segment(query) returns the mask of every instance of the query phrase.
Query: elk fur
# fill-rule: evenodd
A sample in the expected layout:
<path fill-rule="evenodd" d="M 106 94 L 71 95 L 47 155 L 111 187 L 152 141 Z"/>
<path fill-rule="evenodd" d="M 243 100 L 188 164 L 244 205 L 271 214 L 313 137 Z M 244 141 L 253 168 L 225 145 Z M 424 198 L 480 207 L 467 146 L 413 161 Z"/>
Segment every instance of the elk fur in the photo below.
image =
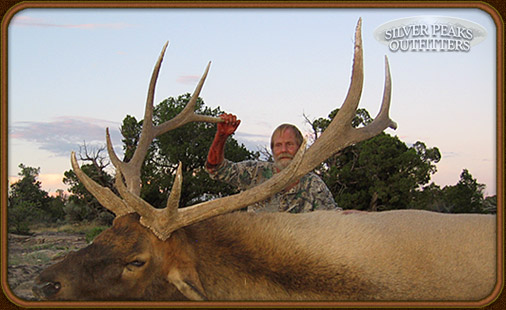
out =
<path fill-rule="evenodd" d="M 85 252 L 74 256 L 83 258 L 78 261 L 62 262 L 42 273 L 38 279 L 41 284 L 46 276 L 58 280 L 59 273 L 66 277 L 73 273 L 67 270 L 77 264 L 92 275 L 74 275 L 76 281 L 70 285 L 72 292 L 62 290 L 56 298 L 79 300 L 85 299 L 114 300 L 134 299 L 143 300 L 298 300 L 367 301 L 371 300 L 478 301 L 491 294 L 496 284 L 495 215 L 452 215 L 416 210 L 401 210 L 381 212 L 346 212 L 324 211 L 302 214 L 268 213 L 260 214 L 239 212 L 218 216 L 180 229 L 163 242 L 138 223 L 139 217 L 134 213 L 117 218 L 112 228 L 104 232 Z M 123 264 L 137 255 L 147 260 L 146 264 L 152 271 L 144 270 L 141 278 L 129 279 L 121 264 L 107 267 L 107 262 L 119 261 Z M 107 286 L 91 288 L 82 285 Z M 109 287 L 114 282 L 115 290 Z M 95 281 L 87 281 L 91 276 Z"/>
<path fill-rule="evenodd" d="M 189 240 L 194 240 L 194 250 L 199 259 L 199 274 L 206 294 L 210 299 L 277 300 L 283 299 L 373 300 L 479 300 L 489 295 L 494 288 L 496 276 L 495 243 L 495 217 L 484 215 L 449 215 L 423 211 L 405 210 L 373 213 L 360 212 L 348 214 L 340 212 L 324 211 L 298 215 L 286 214 L 230 214 L 211 219 L 200 225 L 194 225 L 185 229 Z"/>

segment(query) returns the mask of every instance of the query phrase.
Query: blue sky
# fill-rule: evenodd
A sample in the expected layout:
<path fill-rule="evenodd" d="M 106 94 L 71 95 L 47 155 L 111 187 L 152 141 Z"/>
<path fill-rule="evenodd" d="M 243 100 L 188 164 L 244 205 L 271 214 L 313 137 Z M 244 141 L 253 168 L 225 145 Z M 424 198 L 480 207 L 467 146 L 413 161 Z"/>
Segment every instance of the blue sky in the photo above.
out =
<path fill-rule="evenodd" d="M 116 148 L 121 150 L 120 123 L 127 114 L 142 118 L 147 88 L 153 66 L 164 43 L 169 43 L 157 86 L 155 102 L 192 91 L 209 60 L 212 65 L 201 96 L 208 106 L 236 114 L 242 121 L 235 137 L 253 151 L 267 145 L 272 130 L 280 123 L 291 122 L 309 134 L 303 114 L 312 119 L 323 117 L 342 103 L 348 89 L 353 49 L 353 32 L 360 16 L 363 20 L 365 82 L 360 107 L 366 108 L 373 117 L 379 109 L 384 83 L 384 54 L 389 57 L 393 83 L 391 118 L 397 122 L 398 130 L 386 130 L 408 144 L 422 141 L 429 147 L 438 147 L 443 155 L 432 181 L 441 186 L 454 185 L 465 167 L 479 182 L 487 184 L 486 195 L 494 195 L 496 190 L 496 27 L 489 13 L 476 8 L 455 9 L 41 9 L 29 8 L 17 12 L 8 26 L 9 177 L 14 180 L 20 163 L 41 169 L 40 179 L 45 190 L 52 191 L 65 187 L 61 182 L 64 172 L 70 169 L 70 153 L 85 142 L 89 145 L 104 145 L 106 127 L 110 127 Z M 486 38 L 467 52 L 394 52 L 374 38 L 375 29 L 394 20 L 415 17 L 441 16 L 467 20 L 486 29 Z"/>

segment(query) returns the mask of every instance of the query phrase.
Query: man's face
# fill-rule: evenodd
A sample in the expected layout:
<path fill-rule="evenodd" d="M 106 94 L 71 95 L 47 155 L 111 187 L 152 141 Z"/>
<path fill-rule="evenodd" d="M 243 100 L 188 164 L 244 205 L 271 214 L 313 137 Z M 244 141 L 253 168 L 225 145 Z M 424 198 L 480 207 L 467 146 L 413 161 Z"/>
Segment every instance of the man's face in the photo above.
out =
<path fill-rule="evenodd" d="M 295 134 L 292 129 L 286 129 L 281 132 L 275 133 L 273 137 L 273 154 L 274 160 L 278 168 L 282 169 L 286 168 L 291 161 L 298 150 L 300 145 L 297 142 Z"/>

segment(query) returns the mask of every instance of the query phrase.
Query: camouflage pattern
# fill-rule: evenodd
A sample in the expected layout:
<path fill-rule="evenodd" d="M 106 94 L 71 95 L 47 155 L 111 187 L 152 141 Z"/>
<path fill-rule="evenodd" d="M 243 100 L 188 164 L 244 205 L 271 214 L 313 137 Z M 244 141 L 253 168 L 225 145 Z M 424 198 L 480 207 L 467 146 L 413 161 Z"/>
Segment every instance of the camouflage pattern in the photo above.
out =
<path fill-rule="evenodd" d="M 330 191 L 322 180 L 315 174 L 311 172 L 302 177 L 298 183 L 292 188 L 280 192 L 268 199 L 247 207 L 249 212 L 281 212 L 300 213 L 318 210 L 342 210 L 335 202 Z M 245 190 L 253 187 L 272 177 L 277 171 L 273 162 L 251 161 L 246 161 L 235 163 L 225 159 L 223 163 L 214 169 L 208 171 L 212 179 L 222 181 L 237 187 L 239 190 Z"/>

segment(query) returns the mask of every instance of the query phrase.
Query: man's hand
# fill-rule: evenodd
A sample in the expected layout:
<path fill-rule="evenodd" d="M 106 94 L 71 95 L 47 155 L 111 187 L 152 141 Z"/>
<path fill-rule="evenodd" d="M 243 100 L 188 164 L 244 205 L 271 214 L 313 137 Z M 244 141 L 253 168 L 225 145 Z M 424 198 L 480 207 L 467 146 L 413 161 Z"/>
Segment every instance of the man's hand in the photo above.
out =
<path fill-rule="evenodd" d="M 218 123 L 217 128 L 217 134 L 218 136 L 227 137 L 234 133 L 239 125 L 241 121 L 234 115 L 232 114 L 225 113 L 218 116 L 224 120 L 224 122 L 222 122 Z"/>
<path fill-rule="evenodd" d="M 222 163 L 224 159 L 224 153 L 225 143 L 228 137 L 235 132 L 240 123 L 236 116 L 232 114 L 225 113 L 219 116 L 225 121 L 218 123 L 217 127 L 217 131 L 215 137 L 209 150 L 206 165 L 208 172 L 213 173 L 216 167 Z"/>

